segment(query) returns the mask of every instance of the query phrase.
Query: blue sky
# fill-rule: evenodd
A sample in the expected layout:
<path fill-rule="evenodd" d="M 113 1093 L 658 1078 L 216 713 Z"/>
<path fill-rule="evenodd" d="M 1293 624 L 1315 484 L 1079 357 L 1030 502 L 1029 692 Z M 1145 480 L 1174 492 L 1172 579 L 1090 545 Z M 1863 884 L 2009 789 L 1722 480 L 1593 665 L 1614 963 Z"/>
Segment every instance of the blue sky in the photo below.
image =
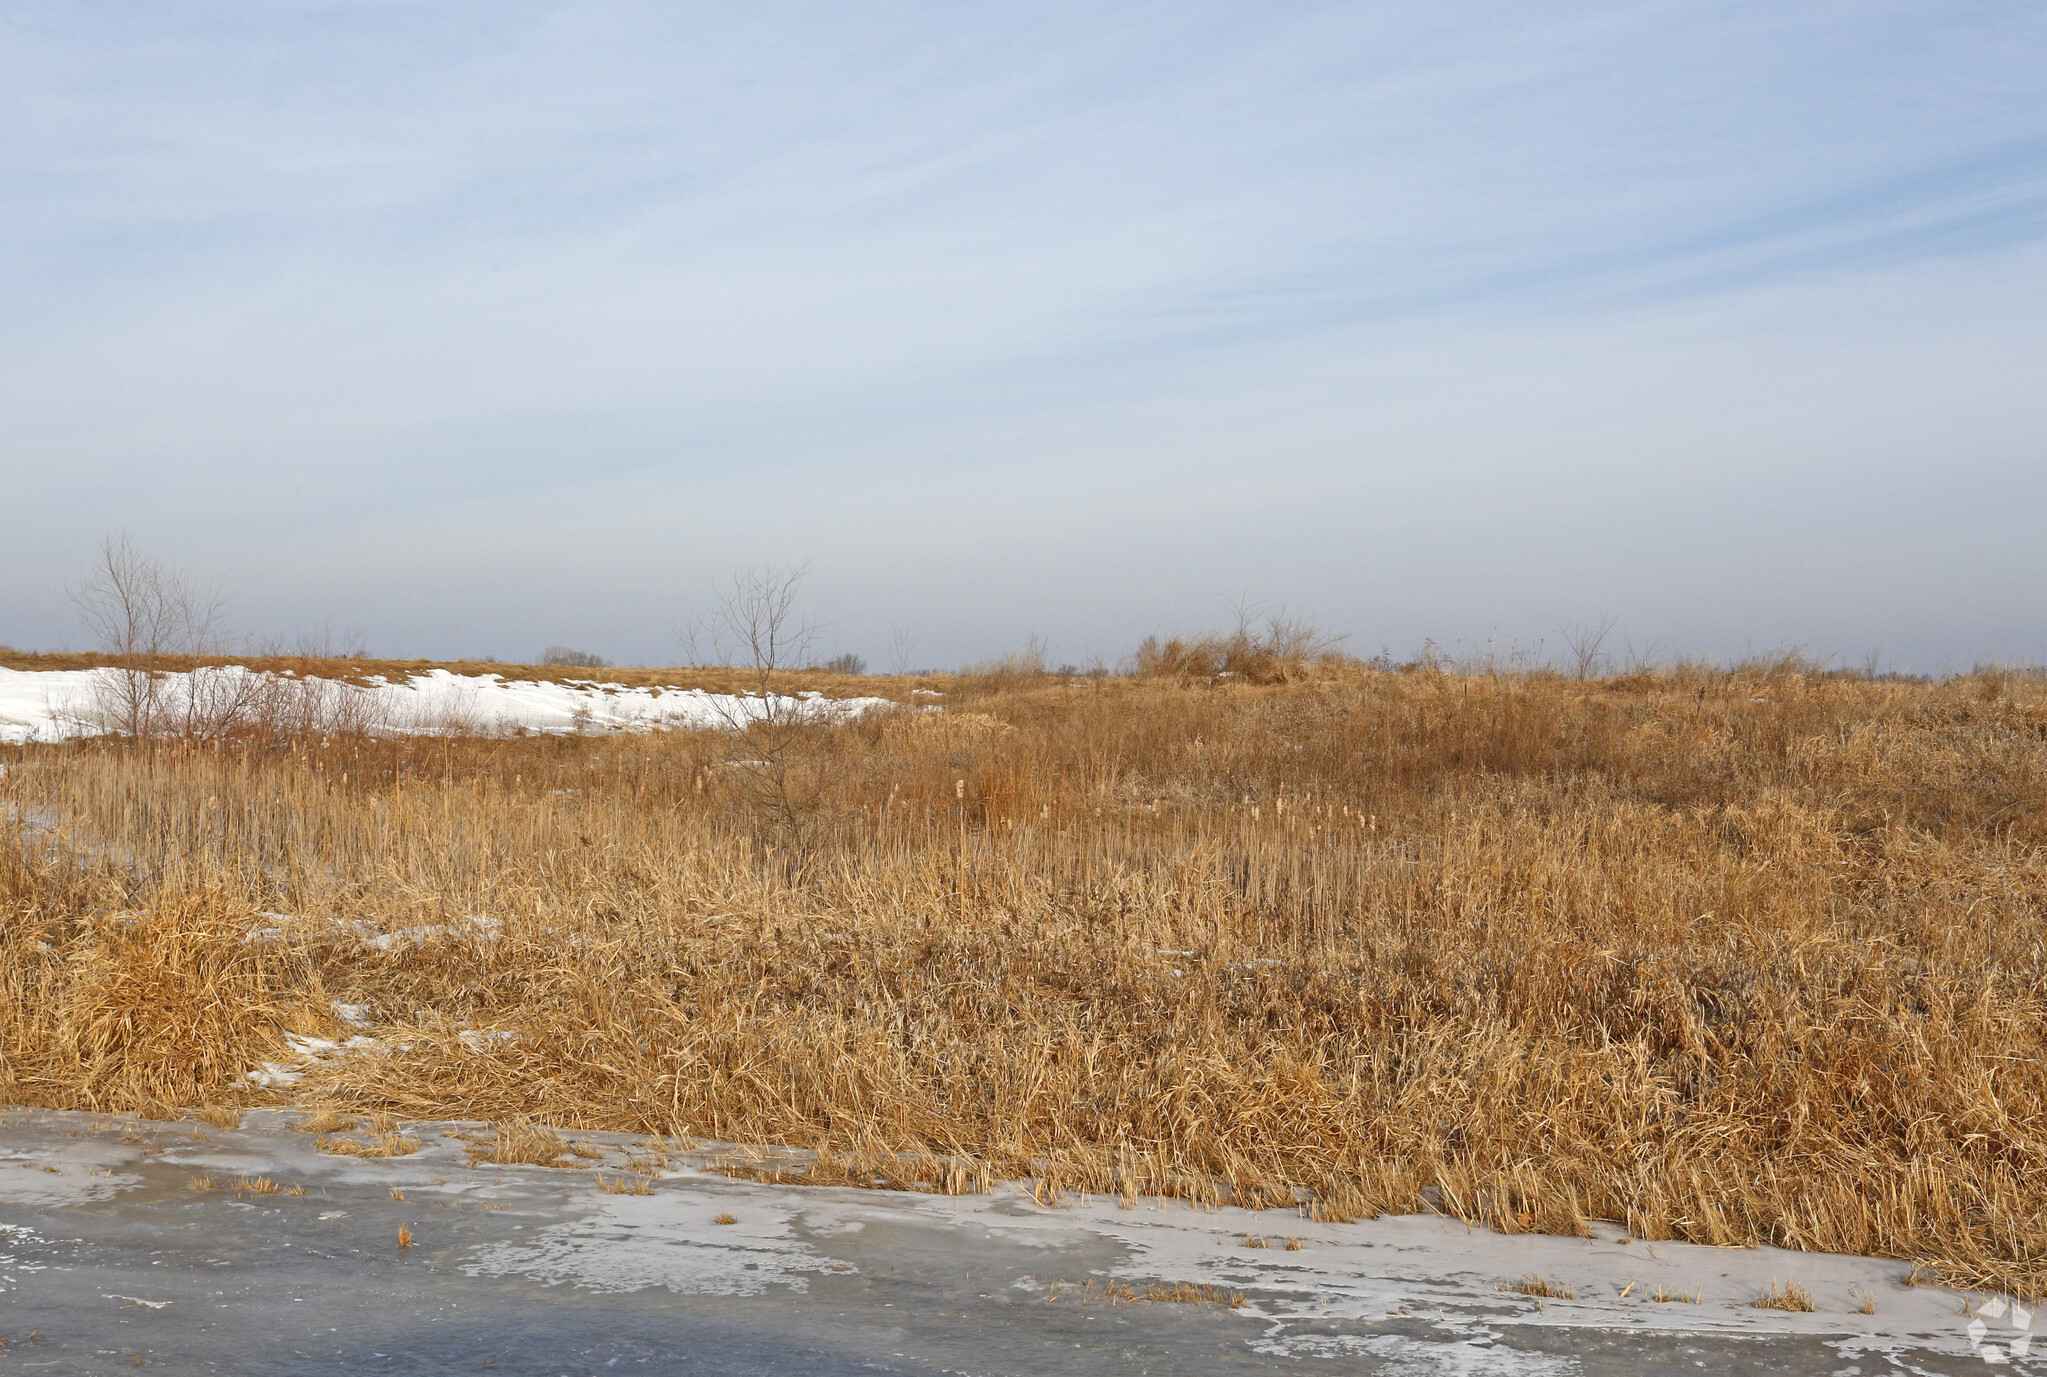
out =
<path fill-rule="evenodd" d="M 828 646 L 886 660 L 894 627 L 916 636 L 918 662 L 946 666 L 1043 636 L 1061 659 L 1116 658 L 1148 632 L 1214 625 L 1243 596 L 1306 612 L 1357 650 L 1558 646 L 1560 627 L 1610 615 L 1637 644 L 1722 656 L 1781 644 L 1924 669 L 2047 655 L 2047 9 L 2033 3 L 1393 5 L 497 4 L 0 5 L 0 641 L 27 648 L 81 642 L 61 587 L 107 530 L 234 586 L 249 631 L 354 624 L 380 653 L 522 657 L 564 641 L 626 660 L 673 661 L 672 627 L 734 565 L 805 560 Z"/>

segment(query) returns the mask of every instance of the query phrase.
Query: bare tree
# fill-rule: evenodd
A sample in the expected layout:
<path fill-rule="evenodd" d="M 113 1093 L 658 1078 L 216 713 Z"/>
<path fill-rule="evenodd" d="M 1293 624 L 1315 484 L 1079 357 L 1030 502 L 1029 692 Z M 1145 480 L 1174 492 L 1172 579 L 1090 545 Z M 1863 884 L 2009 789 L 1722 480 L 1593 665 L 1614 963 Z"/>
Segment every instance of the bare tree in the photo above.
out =
<path fill-rule="evenodd" d="M 900 678 L 908 675 L 917 640 L 907 627 L 892 626 L 892 672 L 895 677 Z"/>
<path fill-rule="evenodd" d="M 750 669 L 755 691 L 766 697 L 776 673 L 805 663 L 822 627 L 798 615 L 798 596 L 809 569 L 805 565 L 785 566 L 764 565 L 736 570 L 726 583 L 715 589 L 715 603 L 707 614 L 697 619 L 688 638 L 693 651 L 699 639 L 708 640 L 720 662 Z"/>
<path fill-rule="evenodd" d="M 87 715 L 93 725 L 141 740 L 168 734 L 191 734 L 199 724 L 233 716 L 240 708 L 243 687 L 217 675 L 204 684 L 191 675 L 175 686 L 165 672 L 165 659 L 219 652 L 226 633 L 227 595 L 220 585 L 196 582 L 138 551 L 124 534 L 102 538 L 94 561 L 68 591 L 97 647 L 113 661 L 110 669 L 94 678 Z"/>
<path fill-rule="evenodd" d="M 720 662 L 746 670 L 752 686 L 731 706 L 717 709 L 727 731 L 726 770 L 792 854 L 801 855 L 805 820 L 822 795 L 829 760 L 821 739 L 828 723 L 809 701 L 776 691 L 778 673 L 807 663 L 821 626 L 800 615 L 798 599 L 807 566 L 756 566 L 736 571 L 716 590 L 713 606 L 677 632 L 693 661 L 707 643 Z"/>
<path fill-rule="evenodd" d="M 102 538 L 95 561 L 68 590 L 86 628 L 102 652 L 121 661 L 151 661 L 165 656 L 206 654 L 219 650 L 226 631 L 227 593 L 217 584 L 200 584 L 140 553 L 123 534 Z"/>

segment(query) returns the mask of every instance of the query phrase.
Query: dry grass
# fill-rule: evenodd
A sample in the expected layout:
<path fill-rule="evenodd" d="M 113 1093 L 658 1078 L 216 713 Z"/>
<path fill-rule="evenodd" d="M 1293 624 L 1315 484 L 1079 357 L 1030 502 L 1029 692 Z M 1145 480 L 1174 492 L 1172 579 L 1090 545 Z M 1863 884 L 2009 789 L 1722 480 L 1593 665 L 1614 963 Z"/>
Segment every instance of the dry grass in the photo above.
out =
<path fill-rule="evenodd" d="M 1794 1281 L 1773 1282 L 1767 1291 L 1757 1296 L 1751 1303 L 1754 1308 L 1794 1312 L 1812 1312 L 1815 1308 L 1810 1292 Z"/>
<path fill-rule="evenodd" d="M 994 1179 L 986 1163 L 966 1158 L 925 1153 L 858 1151 L 842 1153 L 823 1147 L 805 1156 L 757 1155 L 721 1157 L 709 1169 L 734 1178 L 782 1185 L 844 1186 L 953 1195 L 981 1193 L 989 1189 Z M 1034 1183 L 1041 1204 L 1055 1204 L 1057 1200 L 1042 1181 Z"/>
<path fill-rule="evenodd" d="M 584 1168 L 589 1160 L 602 1160 L 603 1152 L 564 1140 L 551 1129 L 523 1121 L 499 1124 L 492 1139 L 469 1142 L 468 1160 L 472 1166 L 487 1162 L 502 1165 L 530 1165 L 563 1168 Z"/>
<path fill-rule="evenodd" d="M 422 1145 L 417 1139 L 393 1132 L 380 1135 L 366 1142 L 361 1140 L 337 1136 L 323 1137 L 315 1145 L 320 1152 L 336 1155 L 345 1155 L 363 1158 L 388 1158 L 408 1155 L 418 1152 Z"/>
<path fill-rule="evenodd" d="M 1146 1302 L 1216 1306 L 1231 1309 L 1243 1308 L 1246 1304 L 1245 1294 L 1213 1286 L 1185 1282 L 1149 1285 L 1142 1298 Z"/>
<path fill-rule="evenodd" d="M 1659 1303 L 1679 1303 L 1698 1304 L 1702 1293 L 1698 1290 L 1687 1292 L 1681 1289 L 1674 1290 L 1660 1284 L 1651 1296 L 1652 1301 Z"/>
<path fill-rule="evenodd" d="M 650 1184 L 645 1178 L 637 1176 L 607 1176 L 599 1175 L 598 1182 L 600 1191 L 607 1194 L 646 1196 L 653 1194 Z"/>
<path fill-rule="evenodd" d="M 242 1115 L 240 1110 L 232 1106 L 211 1105 L 200 1107 L 193 1112 L 193 1117 L 196 1122 L 223 1129 L 234 1130 L 241 1128 Z"/>
<path fill-rule="evenodd" d="M 1101 1284 L 1091 1279 L 1074 1288 L 1070 1283 L 1056 1282 L 1046 1287 L 1044 1303 L 1053 1304 L 1069 1297 L 1082 1302 L 1105 1300 L 1111 1305 L 1164 1303 L 1241 1308 L 1247 1303 L 1243 1293 L 1229 1291 L 1218 1287 L 1189 1283 L 1150 1283 L 1142 1293 L 1126 1283 L 1112 1279 Z"/>
<path fill-rule="evenodd" d="M 733 1225 L 738 1223 L 737 1217 L 728 1212 L 721 1212 L 711 1221 L 716 1225 Z"/>
<path fill-rule="evenodd" d="M 14 1103 L 151 1113 L 238 1096 L 245 1070 L 283 1056 L 282 1031 L 335 1036 L 334 999 L 387 1011 L 383 1054 L 326 1058 L 289 1092 L 344 1113 L 482 1119 L 510 1126 L 479 1159 L 575 1164 L 555 1127 L 786 1145 L 818 1153 L 803 1179 L 973 1190 L 995 1176 L 1031 1178 L 1044 1202 L 1078 1190 L 1300 1207 L 1319 1220 L 1425 1208 L 1505 1229 L 1575 1234 L 1587 1217 L 1620 1220 L 1635 1237 L 1895 1255 L 1965 1283 L 2038 1295 L 2047 1271 L 2047 696 L 2037 678 L 2001 674 L 1929 686 L 1828 679 L 1785 664 L 1601 680 L 1316 668 L 1273 687 L 1189 679 L 948 681 L 945 716 L 874 718 L 795 739 L 796 806 L 770 816 L 728 766 L 730 745 L 689 733 L 619 739 L 352 741 L 136 752 L 110 743 L 0 750 L 0 1093 Z M 350 925 L 427 934 L 379 950 Z"/>
<path fill-rule="evenodd" d="M 1510 1288 L 1519 1294 L 1542 1299 L 1576 1300 L 1579 1296 L 1575 1288 L 1552 1281 L 1538 1274 L 1530 1273 Z"/>
<path fill-rule="evenodd" d="M 406 1225 L 401 1224 L 398 1229 L 397 1242 L 398 1248 L 402 1250 L 411 1248 L 415 1243 L 414 1236 Z"/>

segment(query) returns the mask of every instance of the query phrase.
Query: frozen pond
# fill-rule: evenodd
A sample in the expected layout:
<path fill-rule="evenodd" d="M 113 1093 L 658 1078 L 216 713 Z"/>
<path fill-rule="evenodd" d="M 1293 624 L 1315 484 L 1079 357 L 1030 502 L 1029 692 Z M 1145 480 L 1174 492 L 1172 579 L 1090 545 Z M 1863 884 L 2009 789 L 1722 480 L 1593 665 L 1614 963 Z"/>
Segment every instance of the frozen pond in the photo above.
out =
<path fill-rule="evenodd" d="M 1961 1295 L 1905 1282 L 1907 1266 L 1866 1259 L 1644 1243 L 1601 1225 L 1592 1239 L 1499 1236 L 1428 1216 L 1328 1225 L 1291 1214 L 1091 1198 L 1041 1205 L 1024 1185 L 963 1197 L 754 1184 L 704 1171 L 714 1152 L 669 1150 L 646 1195 L 606 1193 L 631 1153 L 652 1168 L 659 1146 L 614 1135 L 570 1136 L 603 1154 L 583 1170 L 469 1163 L 467 1125 L 409 1125 L 418 1153 L 376 1160 L 322 1153 L 295 1113 L 252 1112 L 241 1129 L 16 1109 L 0 1117 L 0 1367 L 54 1374 L 160 1369 L 228 1373 L 1249 1373 L 1548 1374 L 1981 1372 L 2028 1331 L 2003 1310 L 1972 1335 Z M 1812 1293 L 1813 1314 L 1755 1309 L 1756 1292 L 1792 1280 Z M 1532 1272 L 1576 1298 L 1535 1299 L 1511 1288 Z M 1224 1304 L 1142 1299 L 1181 1286 Z"/>

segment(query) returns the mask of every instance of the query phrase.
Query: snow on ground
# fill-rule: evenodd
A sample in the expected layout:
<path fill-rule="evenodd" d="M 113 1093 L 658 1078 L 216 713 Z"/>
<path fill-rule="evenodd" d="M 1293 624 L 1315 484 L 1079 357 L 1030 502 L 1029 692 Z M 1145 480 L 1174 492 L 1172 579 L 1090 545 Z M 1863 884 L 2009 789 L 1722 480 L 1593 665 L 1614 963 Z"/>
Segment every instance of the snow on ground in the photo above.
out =
<path fill-rule="evenodd" d="M 461 675 L 437 668 L 394 683 L 379 675 L 362 685 L 286 676 L 270 683 L 310 686 L 351 703 L 374 732 L 397 735 L 460 732 L 500 735 L 521 731 L 555 733 L 683 728 L 731 728 L 776 712 L 825 717 L 846 717 L 893 705 L 889 699 L 870 697 L 830 700 L 817 693 L 768 698 L 659 686 L 635 687 L 589 680 L 561 683 L 505 680 L 497 674 Z M 50 742 L 100 734 L 93 706 L 126 672 L 104 668 L 84 671 L 0 671 L 0 743 Z M 173 705 L 191 700 L 196 680 L 203 695 L 268 677 L 241 665 L 160 676 L 158 691 Z"/>

